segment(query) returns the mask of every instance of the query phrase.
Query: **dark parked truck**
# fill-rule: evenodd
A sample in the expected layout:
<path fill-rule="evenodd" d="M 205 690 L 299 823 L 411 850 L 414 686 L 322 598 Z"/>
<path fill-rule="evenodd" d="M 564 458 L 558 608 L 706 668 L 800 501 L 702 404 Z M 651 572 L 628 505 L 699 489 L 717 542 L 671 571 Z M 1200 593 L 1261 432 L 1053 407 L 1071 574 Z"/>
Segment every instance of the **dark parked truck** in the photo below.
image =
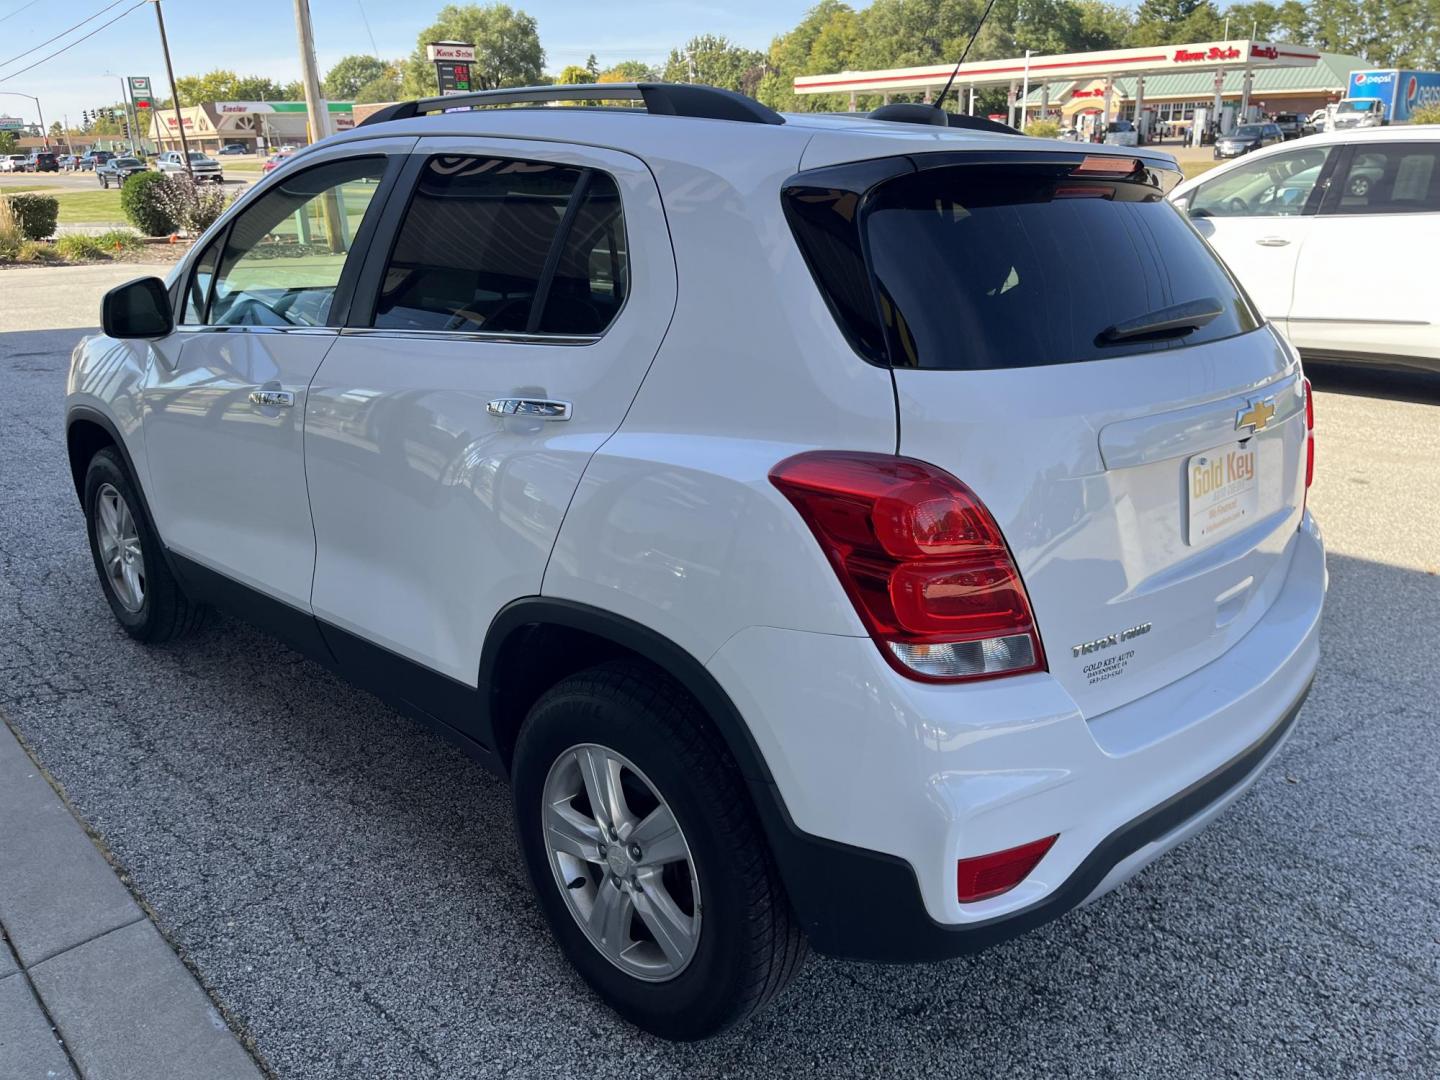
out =
<path fill-rule="evenodd" d="M 1424 106 L 1440 104 L 1440 72 L 1407 71 L 1397 69 L 1353 70 L 1349 78 L 1346 97 L 1338 103 L 1332 121 L 1333 129 L 1378 126 L 1409 121 L 1415 110 Z"/>

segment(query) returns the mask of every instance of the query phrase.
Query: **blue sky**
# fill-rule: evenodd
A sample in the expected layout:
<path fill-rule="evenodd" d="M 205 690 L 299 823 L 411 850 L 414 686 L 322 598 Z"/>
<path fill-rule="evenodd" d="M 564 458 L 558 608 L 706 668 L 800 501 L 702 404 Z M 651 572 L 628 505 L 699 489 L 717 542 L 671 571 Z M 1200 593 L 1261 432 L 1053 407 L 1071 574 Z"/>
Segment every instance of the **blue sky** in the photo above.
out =
<path fill-rule="evenodd" d="M 602 64 L 632 58 L 656 62 L 691 35 L 704 32 L 722 33 L 744 45 L 764 49 L 774 35 L 794 25 L 814 0 L 731 0 L 727 4 L 658 0 L 523 0 L 511 2 L 537 18 L 550 72 L 584 60 L 592 51 Z M 158 96 L 167 96 L 164 66 L 153 9 L 147 4 L 54 59 L 20 75 L 14 73 L 128 9 L 136 0 L 125 0 L 110 11 L 54 43 L 0 67 L 0 92 L 14 90 L 39 97 L 47 123 L 66 115 L 76 124 L 81 110 L 116 102 L 121 88 L 114 75 L 150 75 Z M 177 76 L 225 68 L 287 81 L 299 76 L 293 0 L 164 0 L 165 19 Z M 343 55 L 373 51 L 360 12 L 367 16 L 380 56 L 389 58 L 410 53 L 419 32 L 431 23 L 443 0 L 310 0 L 321 74 Z M 25 8 L 26 0 L 0 0 L 0 60 L 9 60 L 105 7 L 111 0 L 41 0 Z M 35 106 L 24 98 L 0 93 L 0 112 L 35 120 Z"/>

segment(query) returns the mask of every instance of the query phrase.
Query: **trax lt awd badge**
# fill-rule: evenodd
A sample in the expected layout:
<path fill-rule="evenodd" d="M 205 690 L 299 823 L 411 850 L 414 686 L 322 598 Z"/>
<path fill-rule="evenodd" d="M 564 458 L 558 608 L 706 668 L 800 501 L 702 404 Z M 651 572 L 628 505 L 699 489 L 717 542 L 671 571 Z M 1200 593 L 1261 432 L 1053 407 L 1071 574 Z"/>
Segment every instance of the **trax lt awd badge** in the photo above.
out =
<path fill-rule="evenodd" d="M 1076 658 L 1105 649 L 1113 647 L 1119 644 L 1150 632 L 1153 624 L 1146 622 L 1107 636 L 1072 646 L 1072 657 Z"/>
<path fill-rule="evenodd" d="M 1251 428 L 1256 432 L 1263 430 L 1276 413 L 1276 407 L 1274 403 L 1274 397 L 1264 399 L 1247 401 L 1247 408 L 1238 410 L 1235 419 L 1235 430 L 1241 430 Z"/>

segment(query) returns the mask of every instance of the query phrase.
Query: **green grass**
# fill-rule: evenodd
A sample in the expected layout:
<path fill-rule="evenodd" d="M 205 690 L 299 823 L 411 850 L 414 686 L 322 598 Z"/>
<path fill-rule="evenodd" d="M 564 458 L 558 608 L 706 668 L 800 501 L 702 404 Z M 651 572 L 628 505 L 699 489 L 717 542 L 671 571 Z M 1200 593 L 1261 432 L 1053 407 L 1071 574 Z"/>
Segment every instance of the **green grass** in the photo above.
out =
<path fill-rule="evenodd" d="M 4 189 L 0 194 L 17 194 L 21 192 L 46 192 L 54 194 L 59 203 L 58 222 L 63 224 L 88 223 L 126 225 L 125 217 L 120 208 L 120 190 L 117 186 L 109 189 L 97 188 L 92 191 L 80 191 L 41 186 L 18 189 Z"/>
<path fill-rule="evenodd" d="M 1189 179 L 1204 173 L 1218 166 L 1220 161 L 1190 161 L 1181 163 L 1181 168 L 1184 178 Z"/>
<path fill-rule="evenodd" d="M 259 173 L 263 162 L 256 160 L 248 160 L 234 161 L 229 159 L 219 158 L 223 171 L 227 173 L 233 172 L 240 173 Z"/>

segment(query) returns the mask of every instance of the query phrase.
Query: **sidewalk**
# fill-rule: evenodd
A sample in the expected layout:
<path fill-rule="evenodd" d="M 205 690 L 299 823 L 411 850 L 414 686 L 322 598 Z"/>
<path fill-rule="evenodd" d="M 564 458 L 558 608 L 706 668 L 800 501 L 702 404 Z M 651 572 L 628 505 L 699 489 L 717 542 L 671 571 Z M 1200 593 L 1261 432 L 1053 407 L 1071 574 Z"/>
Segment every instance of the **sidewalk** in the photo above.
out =
<path fill-rule="evenodd" d="M 128 892 L 85 831 L 4 722 L 0 721 L 0 964 L 0 1076 L 7 1080 L 88 1080 L 261 1080 L 262 1074 L 205 994 Z"/>

